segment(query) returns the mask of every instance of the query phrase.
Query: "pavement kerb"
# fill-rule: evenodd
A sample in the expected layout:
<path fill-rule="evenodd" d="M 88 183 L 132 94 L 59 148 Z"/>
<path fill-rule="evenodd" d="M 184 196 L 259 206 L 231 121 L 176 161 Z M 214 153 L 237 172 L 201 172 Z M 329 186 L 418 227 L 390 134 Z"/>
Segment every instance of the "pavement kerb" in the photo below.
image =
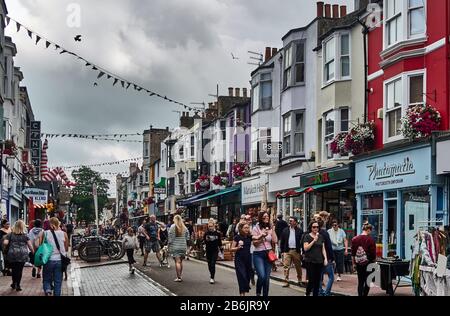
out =
<path fill-rule="evenodd" d="M 352 296 L 347 294 L 331 291 L 332 296 Z M 219 261 L 217 261 L 216 264 L 220 266 L 226 267 L 232 269 L 234 269 L 235 268 L 227 264 L 225 264 Z M 190 256 L 189 259 L 190 260 L 201 262 L 205 263 L 207 261 L 204 259 L 200 259 Z M 286 281 L 282 278 L 274 276 L 269 277 L 275 281 L 284 282 Z M 296 282 L 290 281 L 289 280 L 290 285 L 297 286 L 295 287 L 305 288 L 305 286 L 298 285 Z"/>

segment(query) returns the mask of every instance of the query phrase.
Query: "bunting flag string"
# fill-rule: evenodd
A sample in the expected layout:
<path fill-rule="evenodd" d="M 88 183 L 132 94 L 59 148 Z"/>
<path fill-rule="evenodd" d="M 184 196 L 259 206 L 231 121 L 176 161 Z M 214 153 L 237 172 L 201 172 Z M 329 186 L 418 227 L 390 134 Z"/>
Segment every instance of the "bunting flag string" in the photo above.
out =
<path fill-rule="evenodd" d="M 205 109 L 193 107 L 177 101 L 171 98 L 159 94 L 143 87 L 134 82 L 125 79 L 116 74 L 101 67 L 89 61 L 83 57 L 59 45 L 31 29 L 25 26 L 16 20 L 6 15 L 6 19 L 7 25 L 12 19 L 16 24 L 17 32 L 19 32 L 22 26 L 28 32 L 28 36 L 32 39 L 34 34 L 36 38 L 36 46 L 42 38 L 45 42 L 46 49 L 47 48 L 52 45 L 57 50 L 61 50 L 59 54 L 69 54 L 84 62 L 86 67 L 90 67 L 92 66 L 91 70 L 98 72 L 98 79 L 102 78 L 106 74 L 107 81 L 112 78 L 114 79 L 113 86 L 115 86 L 120 80 L 122 88 L 126 90 L 130 88 L 131 85 L 133 85 L 135 91 L 139 92 L 143 91 L 151 97 L 157 97 L 168 102 L 181 106 L 186 110 L 192 111 L 196 113 L 203 112 L 205 111 Z"/>
<path fill-rule="evenodd" d="M 131 133 L 125 134 L 121 133 L 107 134 L 86 134 L 68 133 L 64 134 L 58 133 L 59 134 L 51 133 L 41 133 L 41 137 L 46 138 L 68 137 L 85 138 L 116 138 L 124 138 L 137 136 L 141 136 L 144 134 L 140 133 Z"/>
<path fill-rule="evenodd" d="M 139 143 L 143 143 L 143 141 L 141 140 L 131 140 L 112 138 L 98 138 L 91 136 L 89 137 L 72 134 L 53 135 L 47 134 L 43 134 L 43 137 L 47 137 L 51 139 L 60 137 L 61 138 L 77 138 L 89 140 L 102 141 L 111 141 L 118 142 Z"/>
<path fill-rule="evenodd" d="M 67 166 L 55 167 L 56 168 L 60 168 L 65 170 L 72 169 L 78 169 L 84 167 L 99 167 L 104 166 L 117 165 L 130 162 L 139 161 L 143 160 L 142 156 L 138 158 L 133 158 L 122 160 L 111 162 L 106 162 L 94 164 L 78 165 L 71 166 Z"/>

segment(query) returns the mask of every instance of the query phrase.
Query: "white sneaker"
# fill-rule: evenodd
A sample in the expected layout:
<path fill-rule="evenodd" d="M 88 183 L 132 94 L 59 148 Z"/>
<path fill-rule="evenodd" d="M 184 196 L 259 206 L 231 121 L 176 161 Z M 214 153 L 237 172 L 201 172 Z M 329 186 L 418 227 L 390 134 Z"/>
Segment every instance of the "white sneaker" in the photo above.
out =
<path fill-rule="evenodd" d="M 336 281 L 342 281 L 341 277 L 337 277 Z"/>
<path fill-rule="evenodd" d="M 213 284 L 215 283 L 215 280 L 214 279 L 210 279 L 210 282 L 208 283 Z"/>
<path fill-rule="evenodd" d="M 182 282 L 182 279 L 181 278 L 177 278 L 173 281 L 178 282 Z"/>

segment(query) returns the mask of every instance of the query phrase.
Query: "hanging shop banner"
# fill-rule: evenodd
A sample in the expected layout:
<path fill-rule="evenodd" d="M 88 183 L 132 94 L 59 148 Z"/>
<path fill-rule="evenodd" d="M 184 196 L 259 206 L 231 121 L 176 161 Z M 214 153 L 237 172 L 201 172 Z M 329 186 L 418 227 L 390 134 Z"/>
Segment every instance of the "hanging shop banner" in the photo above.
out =
<path fill-rule="evenodd" d="M 39 180 L 40 178 L 40 171 L 41 165 L 40 167 L 41 159 L 41 122 L 39 121 L 34 121 L 32 122 L 31 123 L 30 133 L 31 149 L 31 160 L 33 167 L 34 165 L 35 173 L 35 180 Z"/>
<path fill-rule="evenodd" d="M 389 190 L 408 187 L 427 185 L 431 184 L 431 147 L 426 147 L 418 149 L 396 153 L 358 162 L 355 164 L 356 176 L 356 193 L 372 192 L 377 191 Z"/>
<path fill-rule="evenodd" d="M 26 196 L 27 198 L 32 199 L 34 204 L 47 204 L 48 202 L 48 192 L 49 191 L 40 189 L 32 188 L 27 188 L 22 191 L 22 194 Z"/>

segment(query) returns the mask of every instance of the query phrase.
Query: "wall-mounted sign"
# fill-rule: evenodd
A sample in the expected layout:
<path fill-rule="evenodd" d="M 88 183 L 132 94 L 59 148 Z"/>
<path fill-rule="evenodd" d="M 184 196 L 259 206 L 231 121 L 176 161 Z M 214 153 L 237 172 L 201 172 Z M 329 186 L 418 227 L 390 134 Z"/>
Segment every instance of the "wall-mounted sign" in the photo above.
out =
<path fill-rule="evenodd" d="M 31 200 L 31 198 L 33 199 L 33 203 L 38 204 L 47 204 L 48 200 L 48 191 L 46 190 L 31 188 L 27 188 L 22 191 L 23 196 L 24 195 Z"/>
<path fill-rule="evenodd" d="M 300 187 L 308 187 L 314 185 L 323 184 L 345 180 L 353 178 L 354 174 L 354 164 L 344 165 L 343 167 L 333 168 L 323 170 L 312 173 L 307 174 L 300 177 Z"/>
<path fill-rule="evenodd" d="M 40 174 L 41 152 L 41 122 L 39 121 L 33 121 L 32 123 L 31 121 L 30 136 L 31 161 L 31 162 L 35 169 L 35 180 L 39 180 L 40 178 Z"/>
<path fill-rule="evenodd" d="M 155 187 L 154 189 L 154 193 L 157 194 L 166 194 L 166 188 L 159 188 Z"/>
<path fill-rule="evenodd" d="M 428 185 L 431 184 L 431 147 L 412 150 L 367 160 L 356 163 L 356 193 L 379 191 L 416 186 Z"/>
<path fill-rule="evenodd" d="M 258 204 L 262 202 L 264 192 L 264 188 L 267 183 L 267 202 L 271 203 L 276 201 L 274 194 L 268 193 L 268 179 L 267 175 L 266 175 L 258 177 L 259 178 L 244 182 L 241 183 L 242 188 L 241 192 L 242 198 L 242 205 Z"/>
<path fill-rule="evenodd" d="M 447 141 L 437 142 L 436 145 L 436 173 L 439 175 L 446 174 L 450 174 L 450 140 L 445 140 Z"/>

